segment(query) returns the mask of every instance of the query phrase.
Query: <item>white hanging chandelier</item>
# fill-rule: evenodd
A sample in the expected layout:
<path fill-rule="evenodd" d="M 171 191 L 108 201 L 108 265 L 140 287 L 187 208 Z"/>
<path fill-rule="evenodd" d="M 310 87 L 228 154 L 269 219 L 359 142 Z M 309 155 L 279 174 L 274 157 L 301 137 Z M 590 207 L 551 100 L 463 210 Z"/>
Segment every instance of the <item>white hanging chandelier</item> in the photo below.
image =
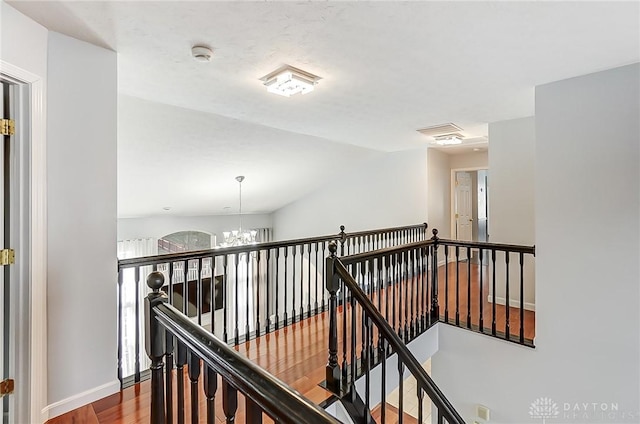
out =
<path fill-rule="evenodd" d="M 225 247 L 238 246 L 256 243 L 257 230 L 244 231 L 242 227 L 242 183 L 246 177 L 242 176 L 238 176 L 234 179 L 239 182 L 239 227 L 237 230 L 227 231 L 223 232 L 224 241 L 220 243 L 220 247 Z"/>

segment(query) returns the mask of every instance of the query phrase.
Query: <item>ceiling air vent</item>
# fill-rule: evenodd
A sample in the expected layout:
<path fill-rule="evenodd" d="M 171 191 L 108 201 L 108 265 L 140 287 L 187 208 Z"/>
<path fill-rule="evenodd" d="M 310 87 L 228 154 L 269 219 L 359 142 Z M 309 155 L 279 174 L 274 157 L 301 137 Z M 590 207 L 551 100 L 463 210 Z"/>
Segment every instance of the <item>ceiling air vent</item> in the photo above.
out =
<path fill-rule="evenodd" d="M 429 127 L 422 129 L 416 130 L 426 136 L 434 137 L 454 134 L 459 133 L 463 130 L 461 128 L 452 123 L 443 124 Z"/>

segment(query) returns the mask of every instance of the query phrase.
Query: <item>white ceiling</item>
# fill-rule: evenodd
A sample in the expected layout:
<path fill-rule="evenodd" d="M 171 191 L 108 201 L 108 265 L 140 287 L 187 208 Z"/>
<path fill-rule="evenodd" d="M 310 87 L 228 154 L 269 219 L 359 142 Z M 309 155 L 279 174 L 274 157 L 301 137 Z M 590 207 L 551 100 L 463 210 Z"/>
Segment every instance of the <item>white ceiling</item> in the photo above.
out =
<path fill-rule="evenodd" d="M 374 151 L 392 151 L 425 147 L 429 140 L 415 130 L 453 121 L 471 137 L 487 136 L 487 123 L 534 114 L 534 86 L 640 61 L 640 2 L 153 2 L 12 2 L 8 2 L 51 29 L 118 51 L 121 124 L 119 132 L 119 216 L 154 215 L 163 206 L 172 206 L 171 214 L 220 213 L 221 205 L 234 207 L 235 175 L 247 174 L 244 199 L 249 211 L 273 211 L 322 183 L 328 165 L 339 166 L 338 161 L 362 160 Z M 259 79 L 285 63 L 322 77 L 314 93 L 288 98 L 268 94 Z M 215 51 L 212 63 L 197 63 L 190 57 L 190 47 L 195 44 L 209 44 Z M 175 113 L 190 124 L 160 129 L 144 124 Z M 161 175 L 139 158 L 148 158 L 180 171 L 173 175 Z"/>

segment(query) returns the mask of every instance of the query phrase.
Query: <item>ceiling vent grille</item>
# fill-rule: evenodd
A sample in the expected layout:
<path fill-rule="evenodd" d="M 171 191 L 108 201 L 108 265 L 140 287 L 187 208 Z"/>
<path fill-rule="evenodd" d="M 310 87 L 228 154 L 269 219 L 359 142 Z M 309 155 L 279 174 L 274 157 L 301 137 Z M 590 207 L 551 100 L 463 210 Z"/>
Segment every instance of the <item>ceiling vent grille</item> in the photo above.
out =
<path fill-rule="evenodd" d="M 462 132 L 461 128 L 452 123 L 443 124 L 429 127 L 422 129 L 416 130 L 426 136 L 435 137 L 453 134 Z"/>

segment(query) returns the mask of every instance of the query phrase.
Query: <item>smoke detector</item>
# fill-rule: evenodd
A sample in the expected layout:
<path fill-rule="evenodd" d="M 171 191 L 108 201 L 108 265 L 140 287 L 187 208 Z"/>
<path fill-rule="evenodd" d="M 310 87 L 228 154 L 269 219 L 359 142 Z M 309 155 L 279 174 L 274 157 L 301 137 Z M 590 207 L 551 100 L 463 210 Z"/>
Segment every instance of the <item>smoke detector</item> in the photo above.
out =
<path fill-rule="evenodd" d="M 192 46 L 192 55 L 196 61 L 203 62 L 210 62 L 212 58 L 213 54 L 213 50 L 211 48 L 204 46 Z"/>

